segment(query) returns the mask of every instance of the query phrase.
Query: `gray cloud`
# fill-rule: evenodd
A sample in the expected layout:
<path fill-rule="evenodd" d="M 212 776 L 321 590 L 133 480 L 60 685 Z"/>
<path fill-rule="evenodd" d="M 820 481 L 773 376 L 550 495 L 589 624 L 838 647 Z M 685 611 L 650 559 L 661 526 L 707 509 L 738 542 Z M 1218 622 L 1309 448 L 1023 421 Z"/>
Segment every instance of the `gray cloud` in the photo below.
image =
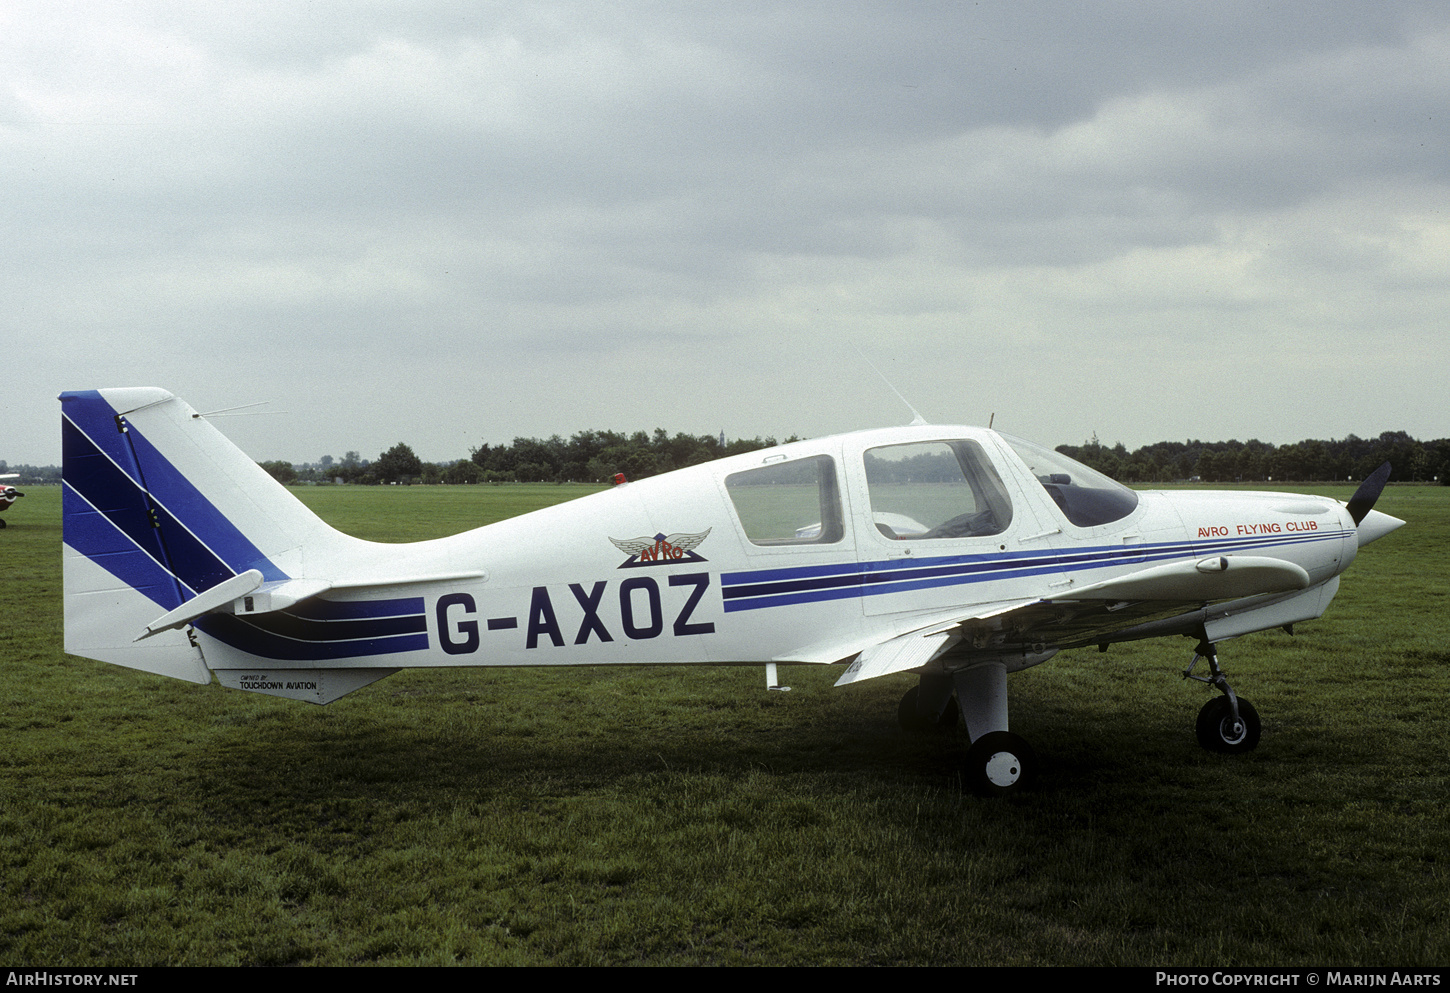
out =
<path fill-rule="evenodd" d="M 900 405 L 856 356 L 859 346 L 933 419 L 1009 418 L 1015 432 L 1054 444 L 1098 435 L 1136 445 L 1163 437 L 1257 436 L 1271 440 L 1401 429 L 1429 438 L 1450 434 L 1437 396 L 1450 291 L 1443 109 L 1450 101 L 1450 19 L 1434 4 L 1094 4 L 630 4 L 256 3 L 226 7 L 96 3 L 10 5 L 0 36 L 0 178 L 6 189 L 1 321 L 12 362 L 0 459 L 56 461 L 55 392 L 101 385 L 162 384 L 206 409 L 273 396 L 290 413 L 225 422 L 255 457 L 306 459 L 410 441 L 427 459 L 459 458 L 480 441 L 601 427 L 811 435 L 903 419 Z"/>

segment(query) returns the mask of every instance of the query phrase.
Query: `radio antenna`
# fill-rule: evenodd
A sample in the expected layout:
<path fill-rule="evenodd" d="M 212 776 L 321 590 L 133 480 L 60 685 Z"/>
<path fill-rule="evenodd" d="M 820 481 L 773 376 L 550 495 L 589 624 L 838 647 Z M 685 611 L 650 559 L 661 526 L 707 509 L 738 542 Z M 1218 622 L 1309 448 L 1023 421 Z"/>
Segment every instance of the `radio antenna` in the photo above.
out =
<path fill-rule="evenodd" d="M 235 415 L 235 412 L 273 402 L 269 399 L 248 404 L 206 412 L 193 413 L 193 419 L 225 415 Z M 250 411 L 254 414 L 274 414 L 287 413 L 279 411 Z"/>
<path fill-rule="evenodd" d="M 859 346 L 855 346 L 859 356 L 882 380 L 910 411 L 913 416 L 910 426 L 921 426 L 929 423 L 906 399 L 894 385 L 866 356 Z"/>

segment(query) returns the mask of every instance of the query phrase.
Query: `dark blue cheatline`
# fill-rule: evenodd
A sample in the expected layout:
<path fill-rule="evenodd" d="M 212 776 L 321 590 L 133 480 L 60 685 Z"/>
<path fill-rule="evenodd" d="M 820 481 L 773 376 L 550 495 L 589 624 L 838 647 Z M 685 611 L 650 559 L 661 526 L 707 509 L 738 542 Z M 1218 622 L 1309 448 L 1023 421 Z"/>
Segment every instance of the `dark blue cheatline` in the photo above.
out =
<path fill-rule="evenodd" d="M 1098 546 L 1079 549 L 883 560 L 836 565 L 743 571 L 721 574 L 724 611 L 733 612 L 856 597 L 864 597 L 1028 576 L 1096 569 L 1128 562 L 1137 564 L 1260 550 L 1268 547 L 1341 539 L 1354 532 L 1336 530 L 1298 535 L 1275 534 L 1209 541 L 1181 541 L 1151 544 Z"/>
<path fill-rule="evenodd" d="M 252 616 L 208 615 L 198 619 L 195 625 L 205 633 L 234 648 L 262 658 L 298 662 L 330 660 L 424 650 L 429 647 L 424 597 L 410 597 L 385 600 L 344 602 L 313 599 L 282 611 Z"/>

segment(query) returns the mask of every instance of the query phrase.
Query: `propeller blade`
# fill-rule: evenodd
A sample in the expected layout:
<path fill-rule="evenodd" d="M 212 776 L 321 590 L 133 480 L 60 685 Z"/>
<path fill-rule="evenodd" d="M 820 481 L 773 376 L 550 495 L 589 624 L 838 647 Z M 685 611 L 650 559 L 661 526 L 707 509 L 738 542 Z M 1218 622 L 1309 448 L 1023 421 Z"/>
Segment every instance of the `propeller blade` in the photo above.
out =
<path fill-rule="evenodd" d="M 1391 464 L 1387 461 L 1365 479 L 1348 503 L 1347 507 L 1356 526 L 1360 524 L 1372 509 L 1382 492 L 1392 469 Z"/>

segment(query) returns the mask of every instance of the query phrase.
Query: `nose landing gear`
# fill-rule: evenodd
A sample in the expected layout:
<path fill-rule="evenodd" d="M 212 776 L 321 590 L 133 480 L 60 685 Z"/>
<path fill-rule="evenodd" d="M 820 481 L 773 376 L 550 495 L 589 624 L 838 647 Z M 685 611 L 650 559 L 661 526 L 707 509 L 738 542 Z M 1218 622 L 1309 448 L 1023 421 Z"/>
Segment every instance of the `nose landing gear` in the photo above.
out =
<path fill-rule="evenodd" d="M 1253 750 L 1259 742 L 1261 735 L 1261 722 L 1256 710 L 1248 700 L 1236 697 L 1218 663 L 1215 646 L 1205 640 L 1200 642 L 1188 667 L 1183 673 L 1183 677 L 1207 683 L 1219 689 L 1223 695 L 1210 699 L 1199 712 L 1196 722 L 1196 733 L 1199 744 L 1207 750 L 1227 754 L 1238 754 Z M 1199 659 L 1207 659 L 1211 673 L 1207 676 L 1193 675 L 1193 670 Z"/>

